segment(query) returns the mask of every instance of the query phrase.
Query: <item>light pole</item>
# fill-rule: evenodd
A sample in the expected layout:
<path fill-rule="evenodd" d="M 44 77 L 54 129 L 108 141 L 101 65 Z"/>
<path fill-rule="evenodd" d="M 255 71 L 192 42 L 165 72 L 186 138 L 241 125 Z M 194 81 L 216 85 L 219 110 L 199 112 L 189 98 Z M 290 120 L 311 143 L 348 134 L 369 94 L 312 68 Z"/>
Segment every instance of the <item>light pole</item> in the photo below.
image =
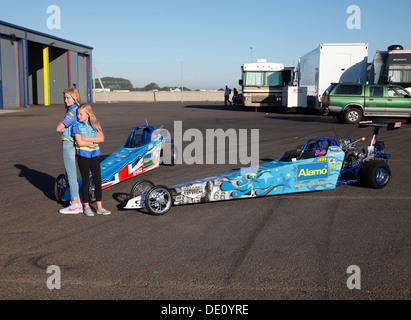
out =
<path fill-rule="evenodd" d="M 184 93 L 183 78 L 183 60 L 181 63 L 181 99 L 182 103 L 184 103 L 184 99 L 183 97 Z"/>
<path fill-rule="evenodd" d="M 251 51 L 251 62 L 253 62 L 253 47 L 252 46 L 250 47 Z"/>

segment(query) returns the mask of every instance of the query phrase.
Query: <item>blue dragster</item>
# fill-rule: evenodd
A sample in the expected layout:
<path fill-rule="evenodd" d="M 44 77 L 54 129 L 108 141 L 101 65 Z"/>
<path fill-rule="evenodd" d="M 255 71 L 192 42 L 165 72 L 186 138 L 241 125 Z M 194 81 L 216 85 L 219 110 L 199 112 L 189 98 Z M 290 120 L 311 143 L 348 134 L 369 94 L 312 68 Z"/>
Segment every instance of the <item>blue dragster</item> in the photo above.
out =
<path fill-rule="evenodd" d="M 174 164 L 176 157 L 176 153 L 171 139 L 164 135 L 165 130 L 155 129 L 151 126 L 137 126 L 131 131 L 125 144 L 105 159 L 100 162 L 102 183 L 102 189 L 104 189 L 158 167 L 162 161 L 168 164 Z M 56 180 L 54 190 L 56 198 L 59 202 L 70 201 L 70 191 L 66 176 L 62 173 Z M 90 200 L 94 201 L 94 186 L 92 181 L 90 187 Z M 82 179 L 80 177 L 78 181 L 81 188 Z M 166 151 L 168 158 L 162 154 Z"/>
<path fill-rule="evenodd" d="M 380 188 L 386 186 L 390 179 L 391 173 L 387 163 L 391 155 L 383 153 L 384 143 L 375 140 L 380 128 L 395 129 L 401 127 L 401 122 L 387 125 L 367 123 L 360 123 L 360 127 L 373 126 L 374 130 L 370 144 L 367 148 L 356 148 L 357 143 L 365 140 L 365 136 L 357 140 L 343 139 L 338 142 L 330 138 L 317 138 L 308 140 L 305 145 L 284 153 L 278 160 L 268 162 L 252 167 L 168 187 L 160 185 L 156 186 L 147 179 L 136 183 L 131 190 L 131 199 L 126 203 L 125 209 L 137 209 L 146 208 L 151 214 L 158 215 L 166 213 L 170 207 L 185 204 L 240 199 L 333 189 L 339 186 L 358 182 L 362 182 L 369 187 Z"/>

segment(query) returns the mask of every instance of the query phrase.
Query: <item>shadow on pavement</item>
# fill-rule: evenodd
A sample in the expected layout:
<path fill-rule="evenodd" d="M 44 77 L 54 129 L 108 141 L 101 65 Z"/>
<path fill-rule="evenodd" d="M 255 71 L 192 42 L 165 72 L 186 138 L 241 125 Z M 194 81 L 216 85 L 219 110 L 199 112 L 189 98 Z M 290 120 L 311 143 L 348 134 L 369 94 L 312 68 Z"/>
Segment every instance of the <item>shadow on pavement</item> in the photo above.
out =
<path fill-rule="evenodd" d="M 24 165 L 20 164 L 15 164 L 14 166 L 21 171 L 17 177 L 24 177 L 30 183 L 35 187 L 42 191 L 46 197 L 52 200 L 56 201 L 54 193 L 54 183 L 56 178 L 46 173 L 40 172 L 36 170 L 31 169 Z"/>

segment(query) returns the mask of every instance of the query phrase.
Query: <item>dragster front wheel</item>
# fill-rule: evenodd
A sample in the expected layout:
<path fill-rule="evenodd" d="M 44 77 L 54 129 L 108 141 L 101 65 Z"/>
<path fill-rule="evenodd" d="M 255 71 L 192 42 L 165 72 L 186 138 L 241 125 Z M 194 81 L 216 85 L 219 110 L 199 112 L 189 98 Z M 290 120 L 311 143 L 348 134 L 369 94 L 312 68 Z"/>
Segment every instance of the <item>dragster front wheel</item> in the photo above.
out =
<path fill-rule="evenodd" d="M 155 215 L 163 215 L 169 210 L 172 205 L 173 201 L 171 191 L 165 186 L 156 186 L 150 189 L 147 194 L 145 200 L 145 205 L 150 214 Z"/>
<path fill-rule="evenodd" d="M 54 193 L 55 197 L 58 202 L 63 202 L 62 198 L 63 199 L 67 190 L 69 186 L 67 178 L 65 174 L 61 174 L 56 178 L 54 186 Z"/>
<path fill-rule="evenodd" d="M 141 195 L 146 194 L 150 189 L 154 187 L 154 183 L 148 180 L 142 180 L 138 182 L 134 184 L 135 185 L 131 188 L 130 195 L 131 198 L 134 198 Z"/>
<path fill-rule="evenodd" d="M 367 186 L 375 189 L 379 189 L 385 187 L 389 181 L 391 176 L 391 172 L 388 164 L 382 161 L 376 160 L 371 160 L 366 162 L 361 172 L 361 179 L 363 183 Z"/>

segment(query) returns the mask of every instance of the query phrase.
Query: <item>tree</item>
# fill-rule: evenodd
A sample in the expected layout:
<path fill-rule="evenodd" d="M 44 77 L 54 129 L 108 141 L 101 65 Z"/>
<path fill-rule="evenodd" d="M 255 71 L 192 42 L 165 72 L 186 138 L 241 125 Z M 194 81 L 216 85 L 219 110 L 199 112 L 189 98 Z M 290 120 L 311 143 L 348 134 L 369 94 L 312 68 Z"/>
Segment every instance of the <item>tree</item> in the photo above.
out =
<path fill-rule="evenodd" d="M 129 80 L 128 79 L 120 78 L 108 77 L 104 77 L 100 79 L 103 83 L 103 84 L 106 89 L 117 90 L 133 90 L 133 86 Z M 95 83 L 96 88 L 101 88 L 100 83 L 97 79 Z"/>
<path fill-rule="evenodd" d="M 146 91 L 161 90 L 161 88 L 155 83 L 153 82 L 149 84 L 144 87 L 143 90 Z"/>
<path fill-rule="evenodd" d="M 177 89 L 181 89 L 181 87 L 174 86 L 174 87 L 167 86 L 163 87 L 161 87 L 157 84 L 153 82 L 149 84 L 142 88 L 134 88 L 135 91 L 151 91 L 155 90 L 162 91 L 168 91 Z M 186 91 L 191 91 L 191 89 L 184 87 L 183 90 Z"/>

